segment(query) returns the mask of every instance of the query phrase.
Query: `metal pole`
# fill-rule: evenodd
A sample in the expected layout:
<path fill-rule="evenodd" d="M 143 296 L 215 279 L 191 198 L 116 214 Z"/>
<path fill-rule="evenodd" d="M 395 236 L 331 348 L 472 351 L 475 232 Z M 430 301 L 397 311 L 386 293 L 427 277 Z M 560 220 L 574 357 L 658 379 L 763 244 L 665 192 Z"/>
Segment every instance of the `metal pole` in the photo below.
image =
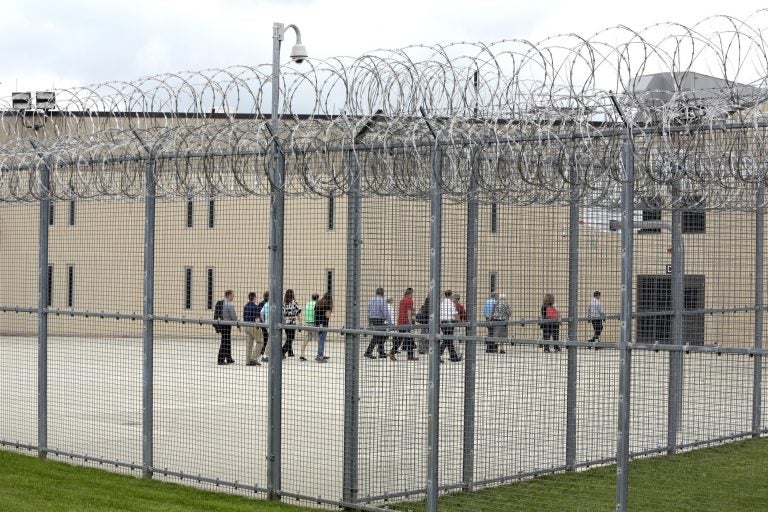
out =
<path fill-rule="evenodd" d="M 580 236 L 579 217 L 579 201 L 580 189 L 578 171 L 573 164 L 569 170 L 570 191 L 569 222 L 568 309 L 569 313 L 568 324 L 568 341 L 578 341 L 579 281 L 579 240 Z M 567 350 L 568 354 L 567 363 L 567 409 L 565 454 L 567 469 L 572 472 L 575 468 L 576 456 L 577 427 L 576 416 L 577 392 L 577 347 L 569 346 Z"/>
<path fill-rule="evenodd" d="M 477 194 L 479 187 L 477 173 L 477 157 L 473 153 L 470 165 L 470 174 L 467 210 L 467 233 L 466 296 L 465 305 L 467 313 L 468 323 L 466 336 L 477 336 L 477 304 L 478 300 L 477 291 L 478 253 L 478 213 L 479 207 Z M 465 342 L 464 395 L 463 420 L 463 457 L 462 482 L 466 491 L 472 491 L 474 479 L 474 451 L 476 416 L 476 398 L 477 342 L 474 340 Z"/>
<path fill-rule="evenodd" d="M 154 282 L 156 206 L 156 157 L 159 146 L 152 149 L 145 143 L 137 129 L 132 129 L 133 133 L 147 153 L 145 169 L 145 189 L 144 193 L 145 207 L 144 246 L 144 273 L 143 308 L 142 317 L 143 321 L 142 368 L 142 477 L 147 478 L 153 478 L 153 425 L 154 415 L 153 411 L 154 325 Z"/>
<path fill-rule="evenodd" d="M 278 500 L 281 487 L 281 429 L 282 373 L 281 332 L 279 326 L 282 315 L 284 193 L 284 157 L 278 143 L 279 94 L 280 50 L 284 32 L 284 25 L 276 22 L 273 26 L 272 100 L 271 121 L 273 164 L 270 174 L 271 188 L 270 235 L 269 250 L 269 321 L 268 325 L 269 341 L 269 363 L 268 386 L 269 391 L 268 412 L 269 423 L 268 434 L 267 477 L 268 499 Z"/>
<path fill-rule="evenodd" d="M 360 334 L 346 333 L 345 338 L 345 389 L 344 412 L 344 450 L 343 473 L 343 498 L 346 503 L 354 503 L 358 496 L 358 442 L 359 410 Z M 359 162 L 355 153 L 349 152 L 349 184 L 347 218 L 347 236 L 345 322 L 348 329 L 360 329 L 361 265 L 361 255 L 362 233 L 361 226 L 362 204 Z"/>
<path fill-rule="evenodd" d="M 50 185 L 50 168 L 44 160 L 39 169 L 40 175 L 39 230 L 39 251 L 38 314 L 38 458 L 47 459 L 48 437 L 48 376 L 48 298 L 50 287 L 48 270 L 49 262 L 49 227 L 51 202 Z M 37 149 L 37 145 L 32 141 L 33 148 Z"/>
<path fill-rule="evenodd" d="M 684 263 L 684 257 L 682 227 L 682 212 L 680 206 L 680 183 L 677 179 L 673 182 L 671 191 L 672 201 L 672 220 L 671 224 L 672 248 L 671 304 L 672 308 L 671 344 L 682 347 L 683 343 L 683 317 Z M 683 357 L 682 350 L 676 350 L 669 353 L 668 404 L 667 427 L 667 451 L 670 455 L 677 450 L 677 436 L 682 409 L 682 385 Z"/>
<path fill-rule="evenodd" d="M 765 185 L 761 182 L 757 185 L 756 196 L 755 233 L 755 348 L 759 350 L 763 347 L 762 338 L 763 340 L 764 276 L 765 255 L 764 250 L 765 209 L 764 205 L 765 197 Z M 752 436 L 756 438 L 760 437 L 762 418 L 762 356 L 756 353 L 754 361 L 753 395 L 752 418 Z"/>
<path fill-rule="evenodd" d="M 142 474 L 144 478 L 152 478 L 153 456 L 153 389 L 154 319 L 154 273 L 156 202 L 156 175 L 155 171 L 156 159 L 154 154 L 149 155 L 145 169 L 145 179 L 146 183 L 145 198 L 144 262 L 143 333 L 142 390 L 143 419 L 142 424 L 143 441 L 142 460 Z"/>
<path fill-rule="evenodd" d="M 622 161 L 625 175 L 622 187 L 622 228 L 621 313 L 621 322 L 620 341 L 619 400 L 617 446 L 616 512 L 624 512 L 628 511 L 628 481 L 631 369 L 631 352 L 629 346 L 631 340 L 632 326 L 633 231 L 634 201 L 634 158 L 631 128 L 627 127 L 627 132 L 623 146 Z"/>
<path fill-rule="evenodd" d="M 442 162 L 442 150 L 436 147 L 433 152 L 430 194 L 431 225 L 430 230 L 430 282 L 429 291 L 430 297 L 429 342 L 429 368 L 428 411 L 429 415 L 428 434 L 427 487 L 426 508 L 427 512 L 437 512 L 439 479 L 439 404 L 440 382 L 440 352 L 439 348 L 440 310 L 441 264 L 442 191 L 441 186 Z"/>

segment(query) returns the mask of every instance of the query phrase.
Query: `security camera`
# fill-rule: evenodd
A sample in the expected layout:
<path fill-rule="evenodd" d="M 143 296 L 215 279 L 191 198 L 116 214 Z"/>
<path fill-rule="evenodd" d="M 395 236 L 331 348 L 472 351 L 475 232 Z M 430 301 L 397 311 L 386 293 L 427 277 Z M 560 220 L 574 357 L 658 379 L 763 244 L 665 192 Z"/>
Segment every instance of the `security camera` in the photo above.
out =
<path fill-rule="evenodd" d="M 298 64 L 302 64 L 304 60 L 308 58 L 306 47 L 302 44 L 297 43 L 293 47 L 290 54 L 291 59 Z"/>

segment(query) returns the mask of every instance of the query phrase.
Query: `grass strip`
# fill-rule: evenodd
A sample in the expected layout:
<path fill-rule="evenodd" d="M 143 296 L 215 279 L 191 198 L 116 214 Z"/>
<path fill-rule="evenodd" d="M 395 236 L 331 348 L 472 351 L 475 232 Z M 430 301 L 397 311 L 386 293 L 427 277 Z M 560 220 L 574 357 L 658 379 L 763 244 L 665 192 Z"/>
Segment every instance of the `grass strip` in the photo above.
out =
<path fill-rule="evenodd" d="M 7 512 L 116 512 L 203 512 L 305 512 L 314 509 L 202 490 L 179 484 L 143 479 L 94 468 L 73 465 L 0 450 L 0 511 Z"/>
<path fill-rule="evenodd" d="M 628 510 L 651 512 L 768 512 L 768 438 L 725 444 L 674 455 L 643 458 L 630 462 Z M 486 512 L 512 511 L 521 512 L 612 512 L 616 510 L 616 466 L 612 465 L 583 471 L 544 476 L 508 485 L 487 488 L 473 492 L 461 492 L 443 496 L 439 500 L 439 512 L 457 512 L 461 511 Z M 393 504 L 389 507 L 401 511 L 420 512 L 425 510 L 425 501 Z"/>

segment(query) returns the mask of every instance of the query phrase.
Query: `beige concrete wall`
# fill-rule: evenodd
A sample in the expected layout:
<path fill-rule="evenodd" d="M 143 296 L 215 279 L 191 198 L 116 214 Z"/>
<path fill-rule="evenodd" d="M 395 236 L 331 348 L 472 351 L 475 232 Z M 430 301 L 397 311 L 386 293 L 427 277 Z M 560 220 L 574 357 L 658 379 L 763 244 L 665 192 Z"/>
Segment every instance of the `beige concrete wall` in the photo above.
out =
<path fill-rule="evenodd" d="M 212 312 L 206 309 L 206 270 L 215 269 L 215 300 L 228 288 L 234 289 L 239 308 L 250 290 L 261 294 L 268 287 L 268 200 L 263 197 L 215 200 L 215 228 L 207 228 L 207 199 L 194 202 L 194 227 L 186 228 L 186 201 L 160 201 L 157 210 L 156 275 L 156 314 L 192 318 L 211 318 Z M 50 263 L 54 268 L 53 307 L 67 309 L 66 266 L 75 266 L 74 310 L 142 312 L 143 202 L 108 201 L 76 201 L 76 226 L 67 225 L 68 201 L 58 201 L 51 231 Z M 499 207 L 498 233 L 490 233 L 490 205 L 483 205 L 480 210 L 479 265 L 477 280 L 480 307 L 488 294 L 490 273 L 496 273 L 498 291 L 508 294 L 515 319 L 536 319 L 542 293 L 553 292 L 563 315 L 567 315 L 568 244 L 566 207 Z M 429 203 L 372 197 L 364 199 L 362 265 L 363 307 L 377 286 L 383 286 L 396 303 L 407 285 L 415 288 L 415 302 L 420 303 L 429 291 Z M 335 198 L 335 229 L 327 229 L 328 198 L 289 197 L 286 204 L 285 288 L 293 288 L 302 306 L 311 292 L 324 292 L 327 270 L 333 270 L 336 313 L 332 326 L 342 326 L 344 314 L 346 243 L 346 197 Z M 685 235 L 687 273 L 706 275 L 706 308 L 746 307 L 754 302 L 754 214 L 707 212 L 707 233 Z M 37 204 L 19 204 L 0 207 L 1 303 L 6 306 L 35 306 L 37 301 Z M 619 313 L 621 251 L 619 234 L 583 226 L 580 243 L 580 316 L 584 315 L 592 290 L 601 289 L 607 313 Z M 449 288 L 466 295 L 466 204 L 446 202 L 444 209 L 441 289 Z M 635 274 L 663 274 L 671 261 L 669 232 L 636 235 Z M 752 343 L 752 314 L 706 316 L 706 342 L 743 346 Z M 63 316 L 55 320 L 54 330 L 63 334 L 120 335 L 137 330 L 129 321 L 91 321 Z M 0 332 L 29 334 L 37 329 L 35 316 L 6 314 L 1 316 Z M 213 336 L 210 326 L 161 324 L 156 329 L 160 336 Z M 192 309 L 184 309 L 184 268 L 193 269 Z M 519 337 L 538 337 L 537 328 L 512 327 L 511 333 Z M 607 322 L 604 340 L 618 339 L 618 321 Z M 580 332 L 587 338 L 590 332 L 586 323 Z"/>

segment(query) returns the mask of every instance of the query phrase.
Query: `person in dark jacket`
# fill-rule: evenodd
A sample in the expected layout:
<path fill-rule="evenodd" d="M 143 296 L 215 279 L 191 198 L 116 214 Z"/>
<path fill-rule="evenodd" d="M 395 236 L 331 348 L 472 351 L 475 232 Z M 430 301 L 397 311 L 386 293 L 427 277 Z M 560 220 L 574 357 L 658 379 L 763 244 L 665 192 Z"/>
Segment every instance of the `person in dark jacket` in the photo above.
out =
<path fill-rule="evenodd" d="M 244 329 L 246 336 L 246 365 L 251 366 L 257 366 L 261 364 L 258 360 L 258 355 L 261 351 L 261 345 L 263 342 L 263 338 L 261 329 L 254 325 L 245 325 Z M 243 322 L 259 322 L 259 315 L 260 309 L 256 302 L 257 296 L 255 292 L 250 292 L 248 296 L 249 302 L 244 305 L 243 312 Z M 256 353 L 257 355 L 254 359 L 254 344 L 256 347 Z"/>
<path fill-rule="evenodd" d="M 421 333 L 425 335 L 429 333 L 429 327 L 428 327 L 430 312 L 430 298 L 427 296 L 416 315 L 415 321 L 422 326 L 421 329 Z M 420 338 L 418 344 L 418 350 L 419 354 L 426 354 L 428 349 L 428 342 L 427 338 Z"/>

